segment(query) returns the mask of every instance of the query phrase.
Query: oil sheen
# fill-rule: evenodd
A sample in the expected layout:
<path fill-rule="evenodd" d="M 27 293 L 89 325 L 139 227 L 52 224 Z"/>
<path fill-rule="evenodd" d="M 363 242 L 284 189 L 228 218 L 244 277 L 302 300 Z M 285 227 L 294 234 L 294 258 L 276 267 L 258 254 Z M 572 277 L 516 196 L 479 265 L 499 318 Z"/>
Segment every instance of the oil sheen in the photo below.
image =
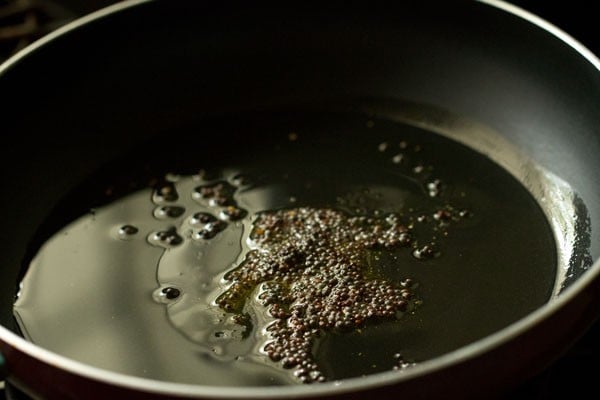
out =
<path fill-rule="evenodd" d="M 42 347 L 75 360 L 112 371 L 159 380 L 210 385 L 261 386 L 337 380 L 390 370 L 401 372 L 417 364 L 459 348 L 503 328 L 544 304 L 553 292 L 557 262 L 556 247 L 546 217 L 532 196 L 515 178 L 485 156 L 447 138 L 416 127 L 357 114 L 335 113 L 268 113 L 206 119 L 156 138 L 109 164 L 68 195 L 51 218 L 53 231 L 44 237 L 23 278 L 13 312 L 24 337 Z"/>

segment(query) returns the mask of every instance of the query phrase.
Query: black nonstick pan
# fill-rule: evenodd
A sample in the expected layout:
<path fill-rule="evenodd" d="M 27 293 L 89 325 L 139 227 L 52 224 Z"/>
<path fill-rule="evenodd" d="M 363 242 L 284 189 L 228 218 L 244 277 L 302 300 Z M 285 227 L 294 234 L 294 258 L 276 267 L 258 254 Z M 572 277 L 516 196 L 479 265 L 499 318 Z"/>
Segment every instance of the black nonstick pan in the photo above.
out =
<path fill-rule="evenodd" d="M 387 6 L 334 2 L 317 8 L 307 5 L 266 7 L 261 5 L 211 4 L 188 1 L 127 1 L 90 15 L 42 39 L 0 66 L 0 108 L 2 147 L 2 276 L 0 354 L 6 380 L 34 397 L 53 399 L 114 398 L 362 398 L 367 396 L 478 397 L 504 393 L 547 367 L 579 338 L 598 317 L 598 226 L 600 189 L 597 177 L 600 111 L 600 61 L 583 46 L 548 23 L 506 3 L 493 1 L 420 2 Z M 353 150 L 395 124 L 404 128 L 410 143 L 436 135 L 449 149 L 437 158 L 447 171 L 455 167 L 482 177 L 482 193 L 503 180 L 483 166 L 494 164 L 525 189 L 547 224 L 551 245 L 516 223 L 512 236 L 530 244 L 530 263 L 506 264 L 506 281 L 513 281 L 520 292 L 498 291 L 498 300 L 489 309 L 489 315 L 501 316 L 506 307 L 521 305 L 523 312 L 494 326 L 483 314 L 457 313 L 443 325 L 449 332 L 463 325 L 476 327 L 461 343 L 399 371 L 385 371 L 321 383 L 273 386 L 250 384 L 231 386 L 211 382 L 195 383 L 184 377 L 156 378 L 157 363 L 146 357 L 140 374 L 111 368 L 45 348 L 22 324 L 28 317 L 13 308 L 20 283 L 43 244 L 63 226 L 117 198 L 155 185 L 171 167 L 186 173 L 200 167 L 226 166 L 244 149 L 260 149 L 247 162 L 269 162 L 264 144 L 279 144 L 276 132 L 283 132 L 287 144 L 311 137 L 312 143 L 295 155 L 293 172 L 313 178 L 335 173 L 364 181 L 362 173 L 372 162 Z M 131 323 L 134 340 L 119 352 L 103 339 L 88 343 L 90 353 L 110 353 L 114 364 L 130 365 L 129 350 L 148 354 L 162 335 L 145 329 L 146 310 L 123 318 Z M 472 238 L 488 248 L 490 265 L 519 253 L 518 246 L 492 247 L 495 236 Z M 455 304 L 479 291 L 492 293 L 505 282 L 474 280 L 470 290 L 457 294 Z M 83 307 L 124 302 L 88 296 L 67 285 L 60 290 L 77 297 Z M 129 280 L 99 280 L 98 284 L 112 285 L 119 296 L 134 295 Z M 79 330 L 67 324 L 61 334 L 64 343 L 83 344 Z M 358 154 L 344 169 L 325 163 L 347 153 Z M 448 161 L 473 150 L 482 164 Z M 331 138 L 343 143 L 335 153 L 317 148 Z M 475 211 L 466 224 L 485 224 L 486 210 Z M 88 262 L 64 251 L 64 266 Z M 501 204 L 518 196 L 496 187 Z M 378 141 L 373 152 L 388 154 L 388 144 Z M 326 199 L 336 186 L 327 186 L 319 193 Z M 527 268 L 536 262 L 542 265 L 540 275 Z M 410 167 L 415 174 L 428 167 L 418 163 Z M 47 270 L 64 283 L 71 277 Z M 88 256 L 90 266 L 103 255 Z M 450 284 L 453 274 L 436 284 Z M 389 152 L 391 164 L 402 161 Z M 150 279 L 162 279 L 152 269 Z M 521 223 L 531 216 L 518 214 Z"/>

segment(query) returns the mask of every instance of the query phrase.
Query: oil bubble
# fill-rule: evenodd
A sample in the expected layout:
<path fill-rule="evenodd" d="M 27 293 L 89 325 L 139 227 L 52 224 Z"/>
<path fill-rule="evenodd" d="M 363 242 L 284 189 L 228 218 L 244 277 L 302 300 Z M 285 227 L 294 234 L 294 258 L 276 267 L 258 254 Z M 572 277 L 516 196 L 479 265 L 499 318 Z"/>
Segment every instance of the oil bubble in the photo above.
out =
<path fill-rule="evenodd" d="M 243 174 L 235 174 L 231 179 L 232 184 L 238 187 L 244 186 L 249 184 L 250 179 L 245 175 Z"/>
<path fill-rule="evenodd" d="M 167 287 L 163 289 L 162 288 L 161 292 L 166 298 L 171 300 L 174 299 L 178 298 L 180 295 L 180 290 L 174 287 Z"/>
<path fill-rule="evenodd" d="M 402 161 L 404 157 L 402 153 L 399 153 L 392 157 L 392 162 L 395 164 L 400 164 Z"/>
<path fill-rule="evenodd" d="M 160 204 L 164 202 L 173 202 L 178 200 L 179 196 L 176 190 L 175 186 L 173 182 L 167 182 L 169 181 L 161 183 L 153 192 L 152 199 L 155 204 Z"/>
<path fill-rule="evenodd" d="M 415 365 L 415 363 L 405 360 L 401 353 L 395 353 L 393 357 L 395 361 L 395 363 L 393 367 L 393 370 L 400 371 L 404 370 Z"/>
<path fill-rule="evenodd" d="M 155 301 L 160 303 L 167 304 L 172 302 L 181 296 L 181 290 L 173 286 L 168 286 L 166 287 L 161 287 L 154 291 L 152 296 Z"/>
<path fill-rule="evenodd" d="M 201 229 L 192 233 L 192 239 L 197 240 L 206 240 L 214 238 L 218 233 L 224 230 L 228 226 L 225 222 L 217 220 L 218 221 L 209 222 Z"/>
<path fill-rule="evenodd" d="M 413 171 L 415 174 L 419 174 L 423 172 L 425 168 L 423 165 L 419 164 L 420 165 L 416 165 L 413 169 Z"/>
<path fill-rule="evenodd" d="M 233 206 L 227 206 L 227 207 L 223 209 L 219 215 L 221 219 L 228 221 L 235 221 L 239 220 L 243 218 L 247 215 L 247 211 L 241 208 L 240 208 Z"/>
<path fill-rule="evenodd" d="M 120 240 L 131 240 L 134 235 L 138 233 L 139 229 L 132 225 L 127 225 L 129 224 L 121 226 L 118 230 L 117 234 Z"/>
<path fill-rule="evenodd" d="M 233 202 L 231 198 L 225 197 L 217 197 L 209 199 L 209 205 L 214 207 L 219 206 L 229 206 L 233 204 Z"/>
<path fill-rule="evenodd" d="M 155 218 L 160 219 L 177 218 L 183 215 L 185 211 L 185 208 L 181 206 L 163 205 L 164 206 L 159 206 L 154 209 L 153 214 Z"/>
<path fill-rule="evenodd" d="M 179 245 L 183 243 L 184 239 L 177 232 L 175 227 L 172 227 L 164 231 L 151 232 L 147 239 L 150 244 L 154 246 L 166 248 L 171 248 Z"/>
<path fill-rule="evenodd" d="M 441 180 L 437 179 L 436 179 L 432 181 L 428 183 L 427 182 L 426 188 L 430 197 L 438 197 L 442 189 L 442 184 Z"/>
<path fill-rule="evenodd" d="M 435 242 L 431 242 L 431 243 L 415 248 L 412 253 L 413 257 L 419 260 L 425 260 L 439 257 L 441 254 Z"/>
<path fill-rule="evenodd" d="M 195 226 L 203 226 L 209 223 L 216 221 L 217 219 L 215 216 L 209 213 L 203 212 L 198 212 L 194 214 L 193 214 L 189 221 L 190 225 Z"/>
<path fill-rule="evenodd" d="M 438 210 L 433 214 L 433 218 L 437 221 L 443 222 L 447 222 L 451 220 L 452 219 L 452 215 L 449 211 L 445 210 L 441 209 L 443 210 Z"/>
<path fill-rule="evenodd" d="M 195 200 L 202 200 L 207 201 L 210 206 L 225 206 L 233 204 L 233 194 L 235 190 L 235 187 L 228 183 L 223 181 L 199 186 L 194 189 L 192 196 Z"/>

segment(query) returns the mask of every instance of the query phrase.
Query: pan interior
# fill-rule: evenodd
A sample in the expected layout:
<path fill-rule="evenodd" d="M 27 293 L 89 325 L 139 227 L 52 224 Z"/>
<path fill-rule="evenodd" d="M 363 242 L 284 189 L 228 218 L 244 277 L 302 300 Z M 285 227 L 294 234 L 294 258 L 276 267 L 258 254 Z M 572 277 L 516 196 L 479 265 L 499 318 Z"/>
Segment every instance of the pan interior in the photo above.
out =
<path fill-rule="evenodd" d="M 101 368 L 158 380 L 213 385 L 263 386 L 295 383 L 294 368 L 285 369 L 261 352 L 268 338 L 264 308 L 249 298 L 245 309 L 254 323 L 245 330 L 238 324 L 224 326 L 228 314 L 213 303 L 226 288 L 222 275 L 241 263 L 249 250 L 245 242 L 258 212 L 306 207 L 335 209 L 350 215 L 376 217 L 397 213 L 416 239 L 407 247 L 372 253 L 371 269 L 378 278 L 397 283 L 408 277 L 416 281 L 414 307 L 397 319 L 369 323 L 347 332 L 327 329 L 310 350 L 324 375 L 331 379 L 341 379 L 389 370 L 398 365 L 399 353 L 404 367 L 440 356 L 495 332 L 535 310 L 561 291 L 585 265 L 585 210 L 567 185 L 540 168 L 487 128 L 429 107 L 405 103 L 370 102 L 368 106 L 332 107 L 333 111 L 278 111 L 209 117 L 161 134 L 121 155 L 76 187 L 61 202 L 33 240 L 38 250 L 24 276 L 14 313 L 24 336 L 42 347 Z M 245 219 L 229 225 L 212 240 L 194 241 L 189 223 L 191 214 L 203 212 L 218 216 L 219 209 L 193 198 L 196 187 L 223 181 L 232 188 L 234 202 L 249 213 Z M 156 186 L 171 185 L 179 195 L 170 205 L 183 208 L 181 215 L 157 215 Z M 175 246 L 152 246 L 152 234 L 172 229 L 180 235 L 183 244 Z M 434 248 L 430 258 L 417 256 L 426 244 Z M 177 288 L 178 295 L 166 300 L 165 287 Z M 133 227 L 132 234 L 123 236 L 123 226 Z M 440 221 L 440 210 L 449 214 L 448 221 Z"/>

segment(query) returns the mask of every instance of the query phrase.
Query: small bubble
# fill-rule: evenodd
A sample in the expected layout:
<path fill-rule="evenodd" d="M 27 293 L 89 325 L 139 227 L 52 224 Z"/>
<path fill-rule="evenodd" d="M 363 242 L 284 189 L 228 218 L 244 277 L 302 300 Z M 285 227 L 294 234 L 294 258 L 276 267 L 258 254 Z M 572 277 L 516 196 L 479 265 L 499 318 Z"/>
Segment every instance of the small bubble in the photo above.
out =
<path fill-rule="evenodd" d="M 406 149 L 408 147 L 408 143 L 405 141 L 401 141 L 399 144 L 399 148 L 402 149 Z"/>
<path fill-rule="evenodd" d="M 297 198 L 293 196 L 290 196 L 289 198 L 289 202 L 291 203 L 295 203 L 297 200 Z"/>
<path fill-rule="evenodd" d="M 192 175 L 192 179 L 195 181 L 200 181 L 204 179 L 205 171 L 204 169 L 200 169 L 196 174 Z"/>
<path fill-rule="evenodd" d="M 236 188 L 227 182 L 220 181 L 215 183 L 199 186 L 195 188 L 192 194 L 192 197 L 197 200 L 208 200 L 209 205 L 214 206 L 224 206 L 232 204 L 233 194 Z"/>
<path fill-rule="evenodd" d="M 418 165 L 413 168 L 413 172 L 416 174 L 420 174 L 424 170 L 424 166 L 422 165 Z"/>
<path fill-rule="evenodd" d="M 388 149 L 389 145 L 387 142 L 383 142 L 378 145 L 378 151 L 383 152 L 384 152 Z"/>
<path fill-rule="evenodd" d="M 393 370 L 401 371 L 407 368 L 411 367 L 415 365 L 415 363 L 409 362 L 405 360 L 401 353 L 394 353 L 393 357 L 395 361 L 395 365 L 393 366 Z"/>
<path fill-rule="evenodd" d="M 438 210 L 433 214 L 433 218 L 437 221 L 446 222 L 451 220 L 452 218 L 452 216 L 450 212 L 446 210 Z"/>
<path fill-rule="evenodd" d="M 151 244 L 158 247 L 169 248 L 177 246 L 183 243 L 183 239 L 176 231 L 175 227 L 172 227 L 167 230 L 154 232 L 149 235 L 147 240 Z"/>
<path fill-rule="evenodd" d="M 392 157 L 392 162 L 395 164 L 399 164 L 403 161 L 404 155 L 401 153 L 399 153 Z"/>
<path fill-rule="evenodd" d="M 415 286 L 415 282 L 410 278 L 406 278 L 400 282 L 400 285 L 403 287 L 407 288 L 411 288 Z"/>
<path fill-rule="evenodd" d="M 136 227 L 132 225 L 124 225 L 119 228 L 118 233 L 118 237 L 123 240 L 127 240 L 131 239 L 134 235 L 138 233 L 139 229 Z"/>
<path fill-rule="evenodd" d="M 234 175 L 231 179 L 232 184 L 238 187 L 246 185 L 248 185 L 249 181 L 249 179 L 246 175 L 240 174 Z"/>
<path fill-rule="evenodd" d="M 245 217 L 247 214 L 246 210 L 233 206 L 227 206 L 226 208 L 221 211 L 220 215 L 219 215 L 221 219 L 229 221 L 236 221 L 241 219 Z"/>
<path fill-rule="evenodd" d="M 369 128 L 373 128 L 375 124 L 374 121 L 370 120 L 369 119 L 366 123 L 366 127 Z"/>
<path fill-rule="evenodd" d="M 163 288 L 161 292 L 163 293 L 166 298 L 171 300 L 174 299 L 178 298 L 180 295 L 180 290 L 174 287 L 165 287 L 167 288 Z"/>
<path fill-rule="evenodd" d="M 217 220 L 212 222 L 207 223 L 203 228 L 197 231 L 192 234 L 192 239 L 197 240 L 206 240 L 214 238 L 218 233 L 224 230 L 228 226 L 225 222 Z"/>
<path fill-rule="evenodd" d="M 172 202 L 177 201 L 179 197 L 174 185 L 173 182 L 164 182 L 158 186 L 155 190 L 152 197 L 153 202 L 157 203 L 168 202 Z"/>
<path fill-rule="evenodd" d="M 417 221 L 420 222 L 427 222 L 427 216 L 423 214 L 424 215 L 420 215 L 417 217 Z"/>
<path fill-rule="evenodd" d="M 421 260 L 436 258 L 441 254 L 437 248 L 436 244 L 432 242 L 432 243 L 422 246 L 413 250 L 412 254 L 414 258 Z"/>
<path fill-rule="evenodd" d="M 437 197 L 440 193 L 442 188 L 442 184 L 441 180 L 437 179 L 434 180 L 434 181 L 427 183 L 426 187 L 429 195 L 431 197 Z"/>
<path fill-rule="evenodd" d="M 190 225 L 195 226 L 204 225 L 217 220 L 217 218 L 211 214 L 204 212 L 198 212 L 194 214 L 193 214 L 189 221 Z"/>
<path fill-rule="evenodd" d="M 167 287 L 163 287 L 158 289 L 154 291 L 152 296 L 154 300 L 160 303 L 167 304 L 171 303 L 174 300 L 180 297 L 181 293 L 181 290 L 172 286 Z"/>
<path fill-rule="evenodd" d="M 204 199 L 211 198 L 215 196 L 215 190 L 214 186 L 210 185 L 205 185 L 203 186 L 199 186 L 195 188 L 193 194 L 192 194 L 194 198 L 200 198 Z"/>
<path fill-rule="evenodd" d="M 162 205 L 164 206 L 159 206 L 154 209 L 153 213 L 154 217 L 158 219 L 177 218 L 184 214 L 185 208 L 180 206 Z"/>
<path fill-rule="evenodd" d="M 296 141 L 298 138 L 298 134 L 295 132 L 290 132 L 288 135 L 288 140 L 292 142 Z"/>

